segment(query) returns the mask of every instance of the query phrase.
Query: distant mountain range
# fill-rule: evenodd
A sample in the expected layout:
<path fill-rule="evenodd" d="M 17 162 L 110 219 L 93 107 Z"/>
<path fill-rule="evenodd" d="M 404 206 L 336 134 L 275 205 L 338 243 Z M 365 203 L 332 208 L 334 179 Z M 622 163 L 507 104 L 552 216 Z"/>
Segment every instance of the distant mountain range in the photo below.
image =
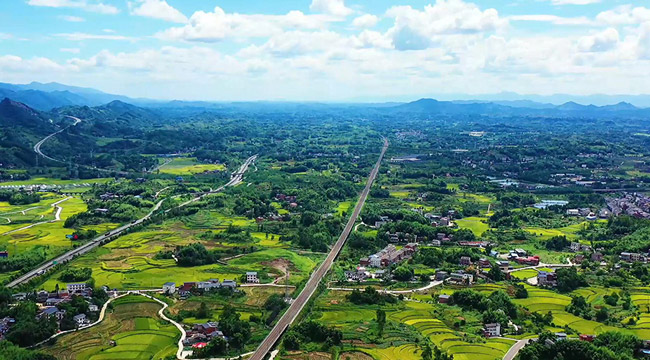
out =
<path fill-rule="evenodd" d="M 49 111 L 59 108 L 65 109 L 69 107 L 90 107 L 75 112 L 92 111 L 93 118 L 102 112 L 102 105 L 110 107 L 110 114 L 119 113 L 123 120 L 155 116 L 153 112 L 142 108 L 157 108 L 167 112 L 228 111 L 251 112 L 275 112 L 285 111 L 294 112 L 320 110 L 344 111 L 348 110 L 371 109 L 378 112 L 405 112 L 458 115 L 521 116 L 601 117 L 629 117 L 650 118 L 650 110 L 642 106 L 635 106 L 631 102 L 619 101 L 612 105 L 583 105 L 573 101 L 557 104 L 555 100 L 571 97 L 567 95 L 545 96 L 532 95 L 526 100 L 522 95 L 507 93 L 493 95 L 494 100 L 469 99 L 463 100 L 441 101 L 426 98 L 406 103 L 329 103 L 307 102 L 219 102 L 197 101 L 162 101 L 147 99 L 135 99 L 120 95 L 109 94 L 95 89 L 71 86 L 55 83 L 33 83 L 23 85 L 0 83 L 0 99 L 7 98 L 41 111 Z M 629 96 L 638 103 L 647 103 L 650 107 L 650 95 Z M 595 95 L 591 98 L 602 104 L 606 99 L 606 95 Z M 609 99 L 621 99 L 625 96 L 610 96 Z"/>

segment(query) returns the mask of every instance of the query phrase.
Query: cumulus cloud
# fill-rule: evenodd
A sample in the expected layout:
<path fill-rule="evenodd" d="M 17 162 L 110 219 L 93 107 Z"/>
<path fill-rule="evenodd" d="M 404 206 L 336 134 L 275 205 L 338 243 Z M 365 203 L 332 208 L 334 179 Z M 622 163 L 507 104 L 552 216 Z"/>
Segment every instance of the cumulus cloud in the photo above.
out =
<path fill-rule="evenodd" d="M 557 25 L 593 25 L 596 23 L 594 21 L 586 17 L 562 17 L 554 15 L 535 14 L 531 15 L 521 15 L 511 16 L 507 18 L 511 21 L 521 21 L 542 22 L 546 22 L 551 23 Z"/>
<path fill-rule="evenodd" d="M 331 17 L 320 15 L 307 15 L 299 11 L 291 11 L 284 15 L 266 15 L 256 14 L 252 15 L 233 13 L 226 13 L 221 7 L 216 7 L 213 12 L 198 11 L 191 16 L 187 25 L 180 27 L 174 27 L 158 33 L 157 37 L 166 40 L 178 40 L 204 42 L 214 42 L 229 38 L 244 38 L 267 37 L 281 33 L 288 29 L 305 29 L 314 30 L 324 28 L 328 22 L 332 21 Z"/>
<path fill-rule="evenodd" d="M 365 14 L 356 18 L 352 21 L 352 25 L 357 28 L 369 28 L 373 27 L 378 23 L 379 19 L 377 16 L 370 14 Z"/>
<path fill-rule="evenodd" d="M 114 15 L 119 13 L 119 9 L 114 6 L 105 4 L 100 2 L 90 2 L 86 0 L 28 0 L 28 5 L 35 6 L 43 7 L 62 8 L 76 8 L 91 12 Z"/>
<path fill-rule="evenodd" d="M 619 32 L 613 28 L 609 28 L 593 35 L 582 37 L 579 41 L 579 50 L 587 52 L 601 52 L 608 51 L 614 49 L 618 44 L 620 39 Z"/>
<path fill-rule="evenodd" d="M 134 2 L 129 2 L 130 13 L 134 15 L 159 19 L 171 22 L 184 23 L 188 21 L 187 17 L 177 9 L 171 6 L 164 0 L 138 0 Z"/>
<path fill-rule="evenodd" d="M 410 6 L 396 6 L 389 9 L 386 13 L 387 17 L 394 18 L 395 22 L 394 27 L 389 30 L 396 48 L 402 50 L 420 50 L 431 46 L 435 37 L 440 35 L 469 34 L 494 31 L 507 25 L 507 20 L 500 18 L 497 10 L 492 8 L 483 11 L 475 4 L 463 2 L 462 0 L 437 0 L 435 5 L 426 5 L 423 11 L 414 9 Z"/>
<path fill-rule="evenodd" d="M 596 18 L 601 23 L 612 25 L 626 25 L 639 24 L 650 20 L 650 9 L 643 7 L 634 7 L 631 5 L 624 5 L 613 9 L 599 13 Z"/>
<path fill-rule="evenodd" d="M 310 6 L 310 11 L 318 12 L 334 16 L 341 17 L 345 17 L 349 15 L 353 12 L 350 8 L 346 7 L 343 0 L 313 0 Z"/>

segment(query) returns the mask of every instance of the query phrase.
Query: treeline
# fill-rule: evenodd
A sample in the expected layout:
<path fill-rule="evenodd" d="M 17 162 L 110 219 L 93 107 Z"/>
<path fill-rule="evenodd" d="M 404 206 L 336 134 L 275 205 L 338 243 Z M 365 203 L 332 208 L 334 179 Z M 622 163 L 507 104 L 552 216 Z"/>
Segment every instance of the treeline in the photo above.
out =
<path fill-rule="evenodd" d="M 174 251 L 162 251 L 155 255 L 155 259 L 171 259 L 176 257 L 178 266 L 189 267 L 213 264 L 217 262 L 220 258 L 220 253 L 216 251 L 210 251 L 205 248 L 205 246 L 199 243 L 194 243 L 184 246 L 177 246 Z"/>
<path fill-rule="evenodd" d="M 539 335 L 539 339 L 533 343 L 520 350 L 516 358 L 518 360 L 566 359 L 579 360 L 630 360 L 635 359 L 638 351 L 642 346 L 642 341 L 634 335 L 623 334 L 619 332 L 606 332 L 599 335 L 595 338 L 593 342 L 579 341 L 556 341 L 555 336 L 551 332 L 545 331 Z"/>
<path fill-rule="evenodd" d="M 37 192 L 25 191 L 0 190 L 0 201 L 8 202 L 11 205 L 24 205 L 36 203 L 41 201 L 41 197 Z"/>

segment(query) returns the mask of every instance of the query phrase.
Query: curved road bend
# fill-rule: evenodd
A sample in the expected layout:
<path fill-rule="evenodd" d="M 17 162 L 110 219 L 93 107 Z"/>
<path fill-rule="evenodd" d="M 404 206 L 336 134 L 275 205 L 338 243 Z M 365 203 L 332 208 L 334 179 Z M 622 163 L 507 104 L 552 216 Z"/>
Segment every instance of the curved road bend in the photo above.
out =
<path fill-rule="evenodd" d="M 284 332 L 293 322 L 314 293 L 320 282 L 329 271 L 335 259 L 339 254 L 353 228 L 356 221 L 364 205 L 373 183 L 378 173 L 382 160 L 389 145 L 387 139 L 384 138 L 384 143 L 378 160 L 370 174 L 365 188 L 362 192 L 352 215 L 342 233 L 325 260 L 311 276 L 302 291 L 291 305 L 268 335 L 249 359 L 250 360 L 262 360 L 271 350 L 278 341 Z"/>
<path fill-rule="evenodd" d="M 76 122 L 64 128 L 60 129 L 60 130 L 49 135 L 44 138 L 36 144 L 35 145 L 33 149 L 39 155 L 49 160 L 60 163 L 63 163 L 63 161 L 55 159 L 49 156 L 44 154 L 41 150 L 41 146 L 47 141 L 54 136 L 55 136 L 71 127 L 76 125 L 81 122 L 81 120 L 75 117 L 69 116 L 65 116 L 72 119 Z"/>
<path fill-rule="evenodd" d="M 50 260 L 7 284 L 7 287 L 11 288 L 29 281 L 33 278 L 43 274 L 58 264 L 71 260 L 76 257 L 87 253 L 100 245 L 106 239 L 114 236 L 118 236 L 127 230 L 142 223 L 150 218 L 160 207 L 164 200 L 159 200 L 150 212 L 142 218 L 101 235 L 87 243 L 69 251 L 62 255 Z M 256 158 L 256 156 L 252 156 L 239 168 L 238 172 L 234 173 L 230 181 L 225 185 L 214 191 L 210 192 L 188 201 L 177 207 L 182 207 L 199 200 L 206 195 L 223 191 L 226 187 L 235 186 L 241 183 L 244 174 L 248 169 L 250 165 Z"/>

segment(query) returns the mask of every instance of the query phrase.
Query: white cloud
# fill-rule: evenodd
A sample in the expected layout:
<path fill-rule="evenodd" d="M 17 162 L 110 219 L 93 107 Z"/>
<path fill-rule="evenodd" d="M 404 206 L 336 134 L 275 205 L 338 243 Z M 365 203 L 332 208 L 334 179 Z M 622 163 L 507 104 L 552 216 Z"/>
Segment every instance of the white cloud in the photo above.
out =
<path fill-rule="evenodd" d="M 620 39 L 619 32 L 613 28 L 609 28 L 593 35 L 582 37 L 579 41 L 578 46 L 581 51 L 590 52 L 601 52 L 608 51 L 614 49 L 618 44 Z"/>
<path fill-rule="evenodd" d="M 60 18 L 65 21 L 72 22 L 85 22 L 85 19 L 81 17 L 75 16 L 61 16 Z"/>
<path fill-rule="evenodd" d="M 600 0 L 551 0 L 552 4 L 555 5 L 587 5 L 599 3 L 602 1 Z"/>
<path fill-rule="evenodd" d="M 391 8 L 386 12 L 386 16 L 395 19 L 395 26 L 389 30 L 396 48 L 402 50 L 420 50 L 431 46 L 434 42 L 436 36 L 444 35 L 480 33 L 492 31 L 505 27 L 508 22 L 504 19 L 500 18 L 497 10 L 492 8 L 483 11 L 475 4 L 463 2 L 462 0 L 437 0 L 435 5 L 426 5 L 423 11 L 416 10 L 409 6 L 396 6 Z"/>
<path fill-rule="evenodd" d="M 13 38 L 14 37 L 10 34 L 6 33 L 1 33 L 0 31 L 0 40 L 8 40 Z"/>
<path fill-rule="evenodd" d="M 100 2 L 89 2 L 86 0 L 28 0 L 28 5 L 35 6 L 45 7 L 62 8 L 77 8 L 82 9 L 86 11 L 112 15 L 119 13 L 119 9 L 114 6 L 105 4 Z"/>
<path fill-rule="evenodd" d="M 128 37 L 119 35 L 90 34 L 87 33 L 76 32 L 74 33 L 62 33 L 56 34 L 53 36 L 64 38 L 70 41 L 100 40 L 106 40 L 129 41 L 136 41 L 137 39 L 132 37 Z"/>
<path fill-rule="evenodd" d="M 587 26 L 594 25 L 595 22 L 586 17 L 563 17 L 552 15 L 536 14 L 538 15 L 518 15 L 507 17 L 511 21 L 518 21 L 541 22 L 548 22 L 557 25 L 583 25 Z"/>
<path fill-rule="evenodd" d="M 61 48 L 60 51 L 62 52 L 76 54 L 80 53 L 80 49 L 78 48 Z"/>
<path fill-rule="evenodd" d="M 357 28 L 372 28 L 378 23 L 379 19 L 377 16 L 370 14 L 365 14 L 358 17 L 353 20 L 352 25 Z"/>
<path fill-rule="evenodd" d="M 650 9 L 643 7 L 634 7 L 631 5 L 623 5 L 611 10 L 602 12 L 597 15 L 596 19 L 601 23 L 612 25 L 626 25 L 639 24 L 650 20 Z"/>
<path fill-rule="evenodd" d="M 313 0 L 310 6 L 310 11 L 318 12 L 334 16 L 341 17 L 345 17 L 349 15 L 353 12 L 350 8 L 346 7 L 343 0 Z"/>
<path fill-rule="evenodd" d="M 185 23 L 188 21 L 187 17 L 178 10 L 170 5 L 164 0 L 138 0 L 135 2 L 129 2 L 130 13 L 134 15 L 147 17 L 164 20 L 170 22 Z"/>
<path fill-rule="evenodd" d="M 229 38 L 243 39 L 248 38 L 267 38 L 289 29 L 315 30 L 325 28 L 328 23 L 336 20 L 329 16 L 323 15 L 307 15 L 299 11 L 292 11 L 284 15 L 264 15 L 256 14 L 252 15 L 233 13 L 226 13 L 221 7 L 216 7 L 213 12 L 198 11 L 191 16 L 187 25 L 168 29 L 157 34 L 156 37 L 165 40 L 178 40 L 202 42 L 214 42 Z"/>

